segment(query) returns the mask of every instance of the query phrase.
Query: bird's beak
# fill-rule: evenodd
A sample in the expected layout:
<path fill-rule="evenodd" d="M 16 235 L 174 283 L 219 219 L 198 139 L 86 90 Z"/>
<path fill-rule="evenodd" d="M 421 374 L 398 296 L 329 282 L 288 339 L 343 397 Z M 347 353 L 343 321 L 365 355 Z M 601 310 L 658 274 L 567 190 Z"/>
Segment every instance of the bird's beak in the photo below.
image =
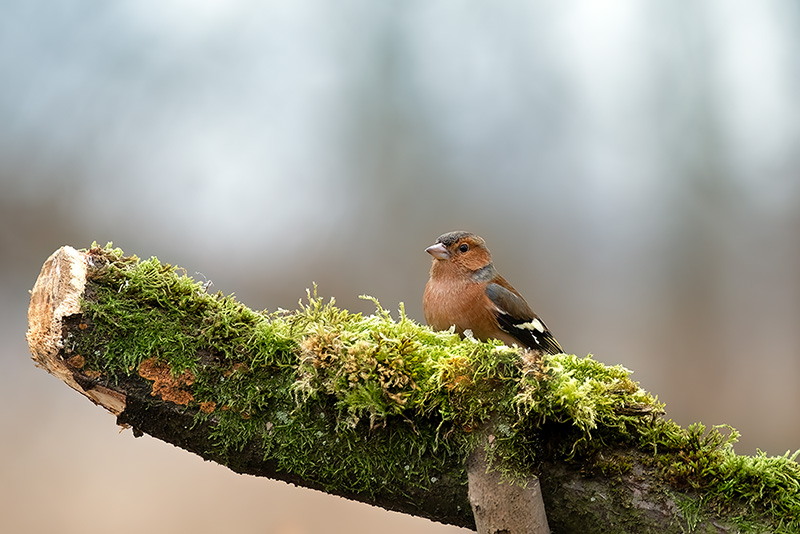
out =
<path fill-rule="evenodd" d="M 437 243 L 425 249 L 426 252 L 430 254 L 435 258 L 441 260 L 446 260 L 450 258 L 450 254 L 442 243 Z"/>

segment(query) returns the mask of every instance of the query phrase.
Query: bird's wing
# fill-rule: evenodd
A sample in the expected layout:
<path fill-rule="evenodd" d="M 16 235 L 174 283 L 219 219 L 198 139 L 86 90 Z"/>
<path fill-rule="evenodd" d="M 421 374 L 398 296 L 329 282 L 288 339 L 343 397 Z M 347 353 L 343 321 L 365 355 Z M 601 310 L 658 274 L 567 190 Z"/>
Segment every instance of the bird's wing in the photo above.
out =
<path fill-rule="evenodd" d="M 521 345 L 550 354 L 558 354 L 564 351 L 544 323 L 533 312 L 523 298 L 510 290 L 497 283 L 489 283 L 485 291 L 487 296 L 497 309 L 496 315 L 500 328 L 518 340 Z"/>

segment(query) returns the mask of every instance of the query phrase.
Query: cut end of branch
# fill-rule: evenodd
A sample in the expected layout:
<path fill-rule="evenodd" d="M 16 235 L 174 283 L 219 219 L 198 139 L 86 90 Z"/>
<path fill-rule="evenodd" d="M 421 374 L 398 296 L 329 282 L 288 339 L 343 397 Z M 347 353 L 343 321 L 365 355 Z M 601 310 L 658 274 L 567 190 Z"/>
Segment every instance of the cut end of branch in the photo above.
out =
<path fill-rule="evenodd" d="M 26 335 L 31 355 L 36 364 L 61 380 L 71 387 L 118 416 L 125 408 L 125 397 L 100 386 L 83 388 L 76 379 L 74 371 L 60 356 L 60 352 L 63 347 L 62 330 L 64 318 L 80 312 L 81 298 L 84 292 L 86 283 L 88 255 L 68 246 L 63 246 L 51 255 L 44 264 L 32 291 L 28 314 L 28 330 Z"/>

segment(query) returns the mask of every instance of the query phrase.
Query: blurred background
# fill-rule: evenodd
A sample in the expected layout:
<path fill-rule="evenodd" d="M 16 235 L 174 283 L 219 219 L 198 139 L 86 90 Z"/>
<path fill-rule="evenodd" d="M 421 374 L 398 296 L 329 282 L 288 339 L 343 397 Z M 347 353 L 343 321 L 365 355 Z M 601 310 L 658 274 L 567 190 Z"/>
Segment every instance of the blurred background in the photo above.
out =
<path fill-rule="evenodd" d="M 423 250 L 443 232 L 465 228 L 486 238 L 498 267 L 543 317 L 567 351 L 634 369 L 633 378 L 667 404 L 668 416 L 680 423 L 731 424 L 743 433 L 736 452 L 778 455 L 800 448 L 800 358 L 800 62 L 800 6 L 790 0 L 493 2 L 344 0 L 275 2 L 162 0 L 101 3 L 0 0 L 0 348 L 0 426 L 0 514 L 8 532 L 138 532 L 143 523 L 163 532 L 315 533 L 454 533 L 459 530 L 268 480 L 240 476 L 156 440 L 119 431 L 111 416 L 31 364 L 25 340 L 28 294 L 46 257 L 63 244 L 82 248 L 111 240 L 125 252 L 177 264 L 256 309 L 294 308 L 312 283 L 347 309 L 369 313 L 373 306 L 357 297 L 369 293 L 392 311 L 403 301 L 410 317 L 422 321 L 421 296 L 431 260 Z"/>

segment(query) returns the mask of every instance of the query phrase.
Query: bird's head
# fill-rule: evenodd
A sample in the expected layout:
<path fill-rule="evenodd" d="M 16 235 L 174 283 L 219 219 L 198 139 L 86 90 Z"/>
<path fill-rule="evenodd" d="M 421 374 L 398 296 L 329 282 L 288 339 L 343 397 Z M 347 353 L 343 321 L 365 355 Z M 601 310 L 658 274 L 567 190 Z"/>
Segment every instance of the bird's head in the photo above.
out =
<path fill-rule="evenodd" d="M 439 236 L 434 244 L 425 250 L 433 257 L 432 273 L 436 270 L 443 270 L 456 269 L 462 271 L 475 272 L 491 264 L 491 258 L 489 250 L 485 247 L 485 242 L 481 237 L 465 231 L 454 231 Z"/>

